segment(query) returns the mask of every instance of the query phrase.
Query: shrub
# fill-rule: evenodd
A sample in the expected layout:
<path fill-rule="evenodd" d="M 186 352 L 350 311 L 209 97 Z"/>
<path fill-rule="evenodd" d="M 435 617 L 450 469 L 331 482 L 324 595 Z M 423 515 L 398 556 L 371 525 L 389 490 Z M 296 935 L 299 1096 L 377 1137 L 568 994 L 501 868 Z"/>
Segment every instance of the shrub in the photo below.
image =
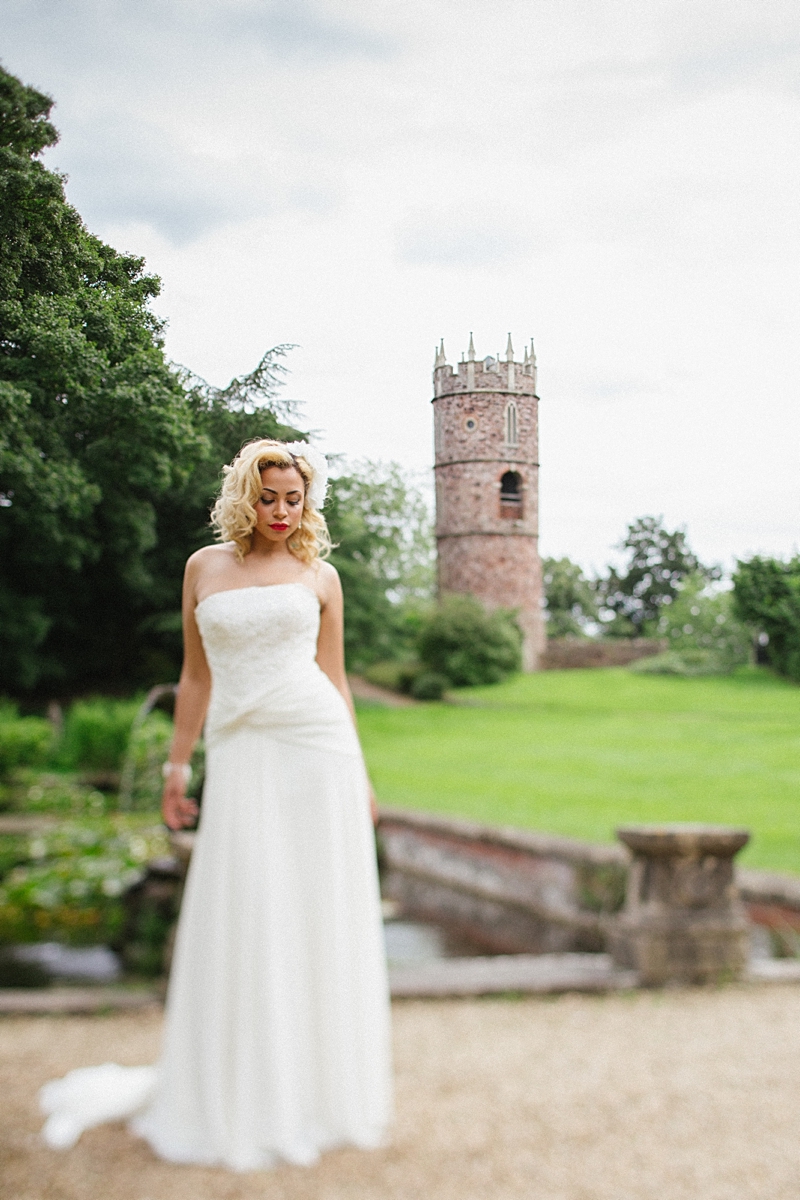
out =
<path fill-rule="evenodd" d="M 400 692 L 407 692 L 420 670 L 419 664 L 407 661 L 389 660 L 382 660 L 367 667 L 363 673 L 366 679 L 377 686 Z"/>
<path fill-rule="evenodd" d="M 90 815 L 102 815 L 113 805 L 114 799 L 93 788 L 77 783 L 74 779 L 54 774 L 29 772 L 27 777 L 23 776 L 11 791 L 13 809 L 20 812 L 35 813 L 55 813 L 73 816 Z"/>
<path fill-rule="evenodd" d="M 729 674 L 732 668 L 730 662 L 713 651 L 698 649 L 687 649 L 682 651 L 670 650 L 657 655 L 638 660 L 631 664 L 628 669 L 635 673 L 669 675 L 688 677 Z"/>
<path fill-rule="evenodd" d="M 756 556 L 747 561 L 739 561 L 733 577 L 735 610 L 739 618 L 749 626 L 765 636 L 767 657 L 771 665 L 781 674 L 800 682 L 800 554 L 786 562 L 776 559 Z"/>
<path fill-rule="evenodd" d="M 132 726 L 141 702 L 137 700 L 113 700 L 102 698 L 74 702 L 66 715 L 63 738 L 59 753 L 60 762 L 68 769 L 95 774 L 115 774 L 120 772 Z"/>
<path fill-rule="evenodd" d="M 450 595 L 445 597 L 439 607 L 422 625 L 418 646 L 420 659 L 430 672 L 444 676 L 455 686 L 472 686 L 499 682 L 521 666 L 522 636 L 513 614 L 506 610 L 486 611 L 477 599 L 469 595 Z"/>
<path fill-rule="evenodd" d="M 141 724 L 135 726 L 131 733 L 120 789 L 120 807 L 124 809 L 145 810 L 158 809 L 163 788 L 162 766 L 167 757 L 173 733 L 173 722 L 166 714 L 156 709 L 150 712 Z M 197 764 L 193 757 L 193 778 L 197 779 Z"/>
<path fill-rule="evenodd" d="M 12 867 L 0 882 L 0 942 L 20 943 L 53 940 L 76 945 L 114 942 L 125 925 L 124 893 L 143 879 L 149 859 L 167 853 L 168 845 L 163 829 L 137 826 L 120 817 L 68 822 L 29 839 L 25 861 Z"/>
<path fill-rule="evenodd" d="M 422 675 L 432 674 L 425 665 L 417 661 L 394 661 L 390 660 L 373 664 L 364 671 L 364 677 L 378 686 L 407 695 L 418 696 L 415 690 L 418 678 Z M 444 677 L 444 688 L 449 687 L 450 680 Z"/>
<path fill-rule="evenodd" d="M 33 767 L 39 765 L 45 761 L 51 749 L 54 739 L 54 732 L 50 722 L 41 718 L 19 716 L 16 706 L 3 701 L 0 705 L 0 779 L 7 779 L 14 770 L 21 767 Z"/>
<path fill-rule="evenodd" d="M 449 679 L 441 674 L 428 671 L 422 671 L 414 679 L 410 688 L 410 694 L 416 699 L 422 701 L 431 701 L 440 700 L 449 685 Z"/>

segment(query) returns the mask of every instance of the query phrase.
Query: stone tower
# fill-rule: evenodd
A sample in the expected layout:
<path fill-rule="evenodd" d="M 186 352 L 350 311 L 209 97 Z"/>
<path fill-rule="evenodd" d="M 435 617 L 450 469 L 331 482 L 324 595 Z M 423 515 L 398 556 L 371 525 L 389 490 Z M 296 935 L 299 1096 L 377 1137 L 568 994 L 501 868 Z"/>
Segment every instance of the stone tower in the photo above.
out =
<path fill-rule="evenodd" d="M 488 357 L 477 361 L 471 334 L 468 353 L 455 370 L 446 361 L 443 342 L 437 352 L 433 373 L 438 584 L 440 592 L 472 593 L 488 607 L 515 608 L 524 634 L 523 664 L 526 671 L 536 670 L 545 642 L 542 608 L 542 576 L 538 545 L 538 406 L 536 361 L 532 343 L 521 364 L 514 361 L 510 334 L 505 359 Z"/>

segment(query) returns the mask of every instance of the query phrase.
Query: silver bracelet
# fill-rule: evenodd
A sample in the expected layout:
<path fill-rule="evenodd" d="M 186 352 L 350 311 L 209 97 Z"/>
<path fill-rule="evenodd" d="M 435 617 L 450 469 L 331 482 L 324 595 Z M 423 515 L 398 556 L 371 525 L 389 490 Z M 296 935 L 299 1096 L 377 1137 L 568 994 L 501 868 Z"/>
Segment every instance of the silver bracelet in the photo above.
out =
<path fill-rule="evenodd" d="M 183 776 L 184 786 L 188 787 L 192 777 L 192 771 L 191 766 L 187 763 L 178 763 L 167 761 L 162 766 L 162 774 L 165 779 L 169 779 L 172 774 L 179 771 Z"/>

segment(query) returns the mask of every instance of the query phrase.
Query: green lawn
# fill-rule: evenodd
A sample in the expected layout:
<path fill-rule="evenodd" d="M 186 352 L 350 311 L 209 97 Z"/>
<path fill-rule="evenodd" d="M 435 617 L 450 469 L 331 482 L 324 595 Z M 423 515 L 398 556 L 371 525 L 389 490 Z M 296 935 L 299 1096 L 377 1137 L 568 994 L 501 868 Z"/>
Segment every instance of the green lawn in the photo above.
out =
<path fill-rule="evenodd" d="M 499 686 L 460 691 L 464 705 L 430 704 L 398 709 L 359 705 L 359 723 L 366 756 L 380 802 L 601 841 L 612 840 L 615 825 L 628 822 L 695 821 L 744 825 L 752 830 L 753 840 L 740 859 L 750 865 L 800 873 L 800 689 L 757 669 L 743 669 L 733 677 L 698 679 L 638 676 L 621 669 L 551 672 L 519 677 Z"/>

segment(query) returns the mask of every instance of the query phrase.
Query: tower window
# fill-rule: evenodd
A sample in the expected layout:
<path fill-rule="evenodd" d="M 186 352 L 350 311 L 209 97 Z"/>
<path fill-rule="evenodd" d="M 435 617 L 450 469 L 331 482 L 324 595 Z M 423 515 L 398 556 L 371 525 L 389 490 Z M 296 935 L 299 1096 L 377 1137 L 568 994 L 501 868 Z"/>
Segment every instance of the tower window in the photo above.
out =
<path fill-rule="evenodd" d="M 500 483 L 500 513 L 501 517 L 520 519 L 522 515 L 522 479 L 518 472 L 508 471 L 503 474 Z"/>
<path fill-rule="evenodd" d="M 518 410 L 515 401 L 509 400 L 506 407 L 505 414 L 505 443 L 510 446 L 518 446 Z"/>

